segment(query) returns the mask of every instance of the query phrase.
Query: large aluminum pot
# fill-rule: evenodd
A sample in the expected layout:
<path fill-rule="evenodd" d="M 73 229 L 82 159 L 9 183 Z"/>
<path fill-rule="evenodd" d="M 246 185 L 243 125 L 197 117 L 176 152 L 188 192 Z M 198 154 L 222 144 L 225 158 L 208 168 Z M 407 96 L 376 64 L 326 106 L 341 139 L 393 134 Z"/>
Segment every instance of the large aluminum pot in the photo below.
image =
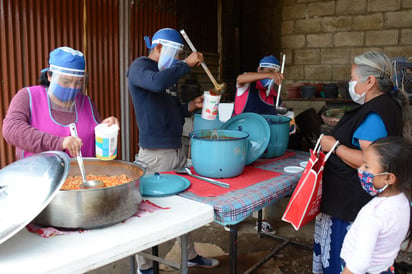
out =
<path fill-rule="evenodd" d="M 194 170 L 200 175 L 213 178 L 226 178 L 238 176 L 242 173 L 245 167 L 247 150 L 248 146 L 247 141 L 248 133 L 240 131 L 228 130 L 201 130 L 192 132 L 188 135 L 191 137 L 191 157 Z"/>
<path fill-rule="evenodd" d="M 130 182 L 117 186 L 94 189 L 68 190 L 60 190 L 54 198 L 49 204 L 33 221 L 36 224 L 43 226 L 52 226 L 60 228 L 75 229 L 90 229 L 108 226 L 122 221 L 135 214 L 142 199 L 140 191 L 140 178 L 145 174 L 145 170 L 141 165 L 120 160 L 105 161 L 95 158 L 83 158 L 86 174 L 105 175 L 120 175 L 124 174 L 130 178 Z M 69 176 L 80 176 L 80 172 L 76 159 L 71 159 Z"/>

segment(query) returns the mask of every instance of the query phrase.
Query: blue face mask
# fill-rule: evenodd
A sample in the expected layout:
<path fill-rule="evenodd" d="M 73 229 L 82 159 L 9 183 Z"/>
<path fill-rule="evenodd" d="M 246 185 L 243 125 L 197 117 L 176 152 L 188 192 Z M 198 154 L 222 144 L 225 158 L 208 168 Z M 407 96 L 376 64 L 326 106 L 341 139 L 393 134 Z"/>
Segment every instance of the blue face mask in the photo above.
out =
<path fill-rule="evenodd" d="M 260 80 L 262 84 L 263 87 L 267 88 L 269 86 L 270 82 L 271 79 L 268 78 Z"/>
<path fill-rule="evenodd" d="M 376 189 L 373 184 L 373 178 L 376 176 L 389 174 L 388 172 L 378 173 L 380 174 L 375 174 L 375 175 L 363 170 L 359 169 L 358 170 L 358 176 L 360 180 L 362 187 L 369 195 L 374 196 L 378 194 L 383 192 L 388 186 L 388 184 L 386 184 L 383 188 L 379 189 Z"/>
<path fill-rule="evenodd" d="M 73 88 L 63 87 L 57 84 L 54 87 L 53 91 L 53 95 L 59 100 L 63 102 L 66 102 L 73 101 L 77 95 L 81 90 L 81 88 Z"/>

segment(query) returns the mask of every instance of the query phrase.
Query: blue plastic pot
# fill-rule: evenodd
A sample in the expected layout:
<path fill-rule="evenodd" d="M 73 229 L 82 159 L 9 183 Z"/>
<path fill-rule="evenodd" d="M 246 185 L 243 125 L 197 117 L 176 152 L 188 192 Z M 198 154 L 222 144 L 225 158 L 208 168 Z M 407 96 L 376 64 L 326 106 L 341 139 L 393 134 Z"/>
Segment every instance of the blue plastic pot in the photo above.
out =
<path fill-rule="evenodd" d="M 203 130 L 210 129 L 220 129 L 223 124 L 224 123 L 219 120 L 219 114 L 217 114 L 217 116 L 215 120 L 208 120 L 201 117 L 201 114 L 196 113 L 195 115 L 194 113 L 193 127 L 193 131 Z"/>
<path fill-rule="evenodd" d="M 266 120 L 269 124 L 270 128 L 270 139 L 266 151 L 262 154 L 261 158 L 272 158 L 281 156 L 285 153 L 288 146 L 289 138 L 289 128 L 291 119 L 289 117 L 273 115 L 262 115 Z"/>
<path fill-rule="evenodd" d="M 245 166 L 247 153 L 247 143 L 248 133 L 240 131 L 228 130 L 202 130 L 191 132 L 189 135 L 191 139 L 191 157 L 194 170 L 200 175 L 212 178 L 228 178 L 240 175 L 243 171 Z"/>

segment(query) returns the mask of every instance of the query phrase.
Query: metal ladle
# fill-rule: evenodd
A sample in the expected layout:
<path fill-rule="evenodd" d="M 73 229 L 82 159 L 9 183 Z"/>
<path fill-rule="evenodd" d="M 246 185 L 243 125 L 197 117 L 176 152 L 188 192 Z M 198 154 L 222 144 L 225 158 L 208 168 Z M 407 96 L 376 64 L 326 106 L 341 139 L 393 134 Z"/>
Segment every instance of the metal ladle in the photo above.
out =
<path fill-rule="evenodd" d="M 186 174 L 195 178 L 211 183 L 224 188 L 229 188 L 230 186 L 229 184 L 222 182 L 209 178 L 201 176 L 196 175 L 192 173 L 189 167 L 185 167 L 175 170 L 176 173 L 185 174 Z"/>
<path fill-rule="evenodd" d="M 102 181 L 98 180 L 93 180 L 87 181 L 86 179 L 85 170 L 81 153 L 81 151 L 80 151 L 77 157 L 76 156 L 77 160 L 81 174 L 82 179 L 82 183 L 80 186 L 81 190 L 82 189 L 101 188 L 106 186 L 105 185 Z M 69 127 L 70 127 L 70 132 L 72 137 L 78 137 L 76 126 L 74 123 L 71 123 Z"/>
<path fill-rule="evenodd" d="M 282 83 L 280 83 L 278 87 L 278 89 L 276 103 L 275 107 L 277 112 L 282 115 L 287 113 L 288 112 L 288 108 L 280 106 L 279 104 L 279 100 L 281 96 L 281 91 Z M 282 57 L 281 73 L 283 74 L 284 70 L 285 62 L 286 55 L 284 53 Z"/>

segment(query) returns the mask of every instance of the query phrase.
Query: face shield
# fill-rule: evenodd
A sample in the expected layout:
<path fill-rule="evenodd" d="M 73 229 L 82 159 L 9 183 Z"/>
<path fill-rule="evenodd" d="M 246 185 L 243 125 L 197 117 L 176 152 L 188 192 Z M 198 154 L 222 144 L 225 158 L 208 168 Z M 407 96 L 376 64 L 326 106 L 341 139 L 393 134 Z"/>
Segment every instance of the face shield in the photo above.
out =
<path fill-rule="evenodd" d="M 278 66 L 276 67 L 268 66 L 264 66 L 266 67 L 259 67 L 258 70 L 264 73 L 272 73 L 279 72 Z M 265 78 L 265 79 L 260 80 L 263 87 L 267 88 L 273 84 L 273 79 L 269 78 Z M 267 95 L 268 97 L 268 94 Z"/>
<path fill-rule="evenodd" d="M 160 71 L 161 71 L 170 67 L 179 59 L 179 54 L 182 50 L 183 48 L 183 44 L 178 43 L 171 41 L 159 39 L 159 43 L 163 46 L 162 47 L 158 63 L 158 67 Z"/>
<path fill-rule="evenodd" d="M 270 56 L 266 56 L 261 59 L 259 63 L 258 71 L 266 73 L 279 72 L 280 70 L 280 65 L 278 59 L 271 55 Z M 267 88 L 272 85 L 273 81 L 273 79 L 267 78 L 261 80 L 262 85 L 266 88 Z"/>
<path fill-rule="evenodd" d="M 86 78 L 84 71 L 78 71 L 70 69 L 58 68 L 54 66 L 50 66 L 50 71 L 52 71 L 52 75 L 50 83 L 48 90 L 48 95 L 50 99 L 52 109 L 61 111 L 70 112 L 74 111 L 75 103 L 77 103 L 78 107 L 83 105 L 84 96 L 80 95 L 85 92 L 86 86 Z"/>

